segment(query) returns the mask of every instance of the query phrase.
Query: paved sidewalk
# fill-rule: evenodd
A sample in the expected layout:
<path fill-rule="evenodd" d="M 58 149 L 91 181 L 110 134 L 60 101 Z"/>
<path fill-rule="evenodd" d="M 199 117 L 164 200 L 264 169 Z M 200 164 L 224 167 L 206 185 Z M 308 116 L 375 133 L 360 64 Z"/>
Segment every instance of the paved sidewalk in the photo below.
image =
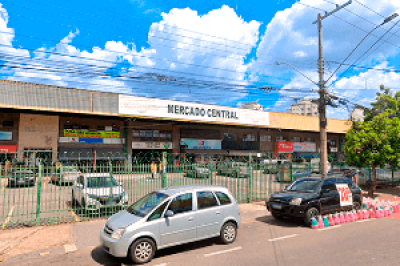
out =
<path fill-rule="evenodd" d="M 100 244 L 99 233 L 102 229 L 107 219 L 100 219 L 91 221 L 69 224 L 65 224 L 50 226 L 43 226 L 3 230 L 0 234 L 0 263 L 4 265 L 18 265 L 24 261 L 37 259 L 43 256 L 52 256 L 72 252 L 81 252 L 89 249 L 93 250 Z M 267 211 L 263 202 L 258 202 L 251 204 L 240 204 L 240 208 L 242 224 L 253 222 L 256 218 L 269 216 L 269 212 Z"/>

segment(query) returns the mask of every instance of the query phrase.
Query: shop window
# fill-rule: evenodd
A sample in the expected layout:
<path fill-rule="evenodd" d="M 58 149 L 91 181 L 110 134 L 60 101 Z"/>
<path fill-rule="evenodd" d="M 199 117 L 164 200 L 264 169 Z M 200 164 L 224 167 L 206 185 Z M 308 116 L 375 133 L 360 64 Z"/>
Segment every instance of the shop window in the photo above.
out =
<path fill-rule="evenodd" d="M 292 137 L 292 141 L 295 142 L 301 142 L 301 138 L 299 137 Z"/>
<path fill-rule="evenodd" d="M 13 127 L 13 121 L 3 121 L 3 123 L 2 123 L 4 127 Z"/>
<path fill-rule="evenodd" d="M 151 130 L 146 130 L 146 137 L 151 139 L 153 136 L 153 131 Z"/>
<path fill-rule="evenodd" d="M 260 135 L 260 141 L 265 142 L 271 142 L 271 136 L 267 135 Z"/>
<path fill-rule="evenodd" d="M 312 138 L 305 138 L 305 142 L 314 142 L 314 139 Z"/>
<path fill-rule="evenodd" d="M 140 137 L 140 130 L 134 129 L 133 130 L 133 137 L 138 137 L 136 138 Z"/>
<path fill-rule="evenodd" d="M 89 131 L 89 126 L 87 125 L 83 125 L 79 128 L 83 131 Z"/>
<path fill-rule="evenodd" d="M 105 126 L 97 126 L 97 130 L 100 131 L 105 131 Z"/>
<path fill-rule="evenodd" d="M 243 139 L 243 141 L 256 141 L 256 136 L 252 134 L 244 134 Z"/>
<path fill-rule="evenodd" d="M 144 130 L 140 130 L 140 136 L 141 138 L 145 138 L 146 136 L 146 131 Z"/>
<path fill-rule="evenodd" d="M 235 133 L 224 133 L 224 139 L 227 140 L 235 140 L 236 138 L 236 137 Z"/>
<path fill-rule="evenodd" d="M 69 124 L 65 125 L 64 124 L 64 129 L 73 129 L 73 126 Z"/>
<path fill-rule="evenodd" d="M 160 131 L 158 130 L 153 130 L 153 138 L 159 138 L 160 136 Z"/>
<path fill-rule="evenodd" d="M 284 137 L 282 136 L 276 136 L 276 141 L 285 141 Z"/>

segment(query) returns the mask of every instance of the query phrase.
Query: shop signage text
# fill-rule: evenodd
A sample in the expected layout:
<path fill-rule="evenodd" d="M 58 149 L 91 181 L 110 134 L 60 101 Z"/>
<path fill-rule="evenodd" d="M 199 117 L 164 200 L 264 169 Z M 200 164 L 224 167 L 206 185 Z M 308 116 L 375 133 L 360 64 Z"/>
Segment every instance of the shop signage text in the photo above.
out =
<path fill-rule="evenodd" d="M 310 142 L 294 142 L 293 145 L 293 151 L 296 152 L 316 152 L 316 143 Z"/>
<path fill-rule="evenodd" d="M 12 140 L 12 132 L 10 131 L 0 131 L 0 140 Z"/>
<path fill-rule="evenodd" d="M 120 138 L 120 132 L 109 131 L 95 132 L 90 132 L 79 130 L 64 129 L 64 136 L 67 137 L 72 137 L 91 138 L 97 138 L 101 139 L 106 138 Z"/>
<path fill-rule="evenodd" d="M 132 142 L 132 149 L 172 149 L 172 142 Z"/>
<path fill-rule="evenodd" d="M 220 124 L 254 125 L 261 126 L 269 126 L 269 113 L 257 110 L 243 109 L 234 107 L 185 102 L 141 97 L 126 95 L 119 95 L 118 113 L 135 117 L 136 117 L 178 120 L 187 121 L 193 121 L 210 122 Z"/>
<path fill-rule="evenodd" d="M 276 142 L 275 144 L 275 148 L 277 153 L 293 153 L 293 142 Z"/>
<path fill-rule="evenodd" d="M 187 149 L 210 150 L 221 150 L 221 140 L 208 140 L 192 139 L 188 139 L 182 138 L 180 142 L 181 144 L 187 146 Z"/>
<path fill-rule="evenodd" d="M 183 115 L 188 116 L 198 116 L 205 117 L 203 116 L 211 117 L 229 119 L 233 119 L 237 120 L 239 119 L 235 111 L 222 110 L 214 109 L 209 109 L 179 105 L 168 105 L 168 113 Z"/>

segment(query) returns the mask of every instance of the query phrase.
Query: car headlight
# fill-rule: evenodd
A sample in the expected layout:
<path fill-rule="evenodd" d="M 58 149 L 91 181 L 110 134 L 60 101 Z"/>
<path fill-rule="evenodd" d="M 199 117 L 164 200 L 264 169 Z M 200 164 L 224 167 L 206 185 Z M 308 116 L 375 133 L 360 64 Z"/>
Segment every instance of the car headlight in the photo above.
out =
<path fill-rule="evenodd" d="M 301 198 L 294 198 L 296 199 L 292 199 L 289 203 L 291 205 L 297 205 L 297 206 L 301 204 L 302 200 Z"/>
<path fill-rule="evenodd" d="M 125 232 L 125 229 L 123 228 L 119 228 L 121 229 L 117 229 L 113 234 L 112 232 L 111 238 L 118 240 L 121 239 Z"/>

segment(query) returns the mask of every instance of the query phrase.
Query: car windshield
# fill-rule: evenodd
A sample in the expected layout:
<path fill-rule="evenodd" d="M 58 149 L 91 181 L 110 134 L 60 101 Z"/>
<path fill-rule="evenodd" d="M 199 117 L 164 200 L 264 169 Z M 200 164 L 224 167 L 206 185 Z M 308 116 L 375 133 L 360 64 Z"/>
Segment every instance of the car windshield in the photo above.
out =
<path fill-rule="evenodd" d="M 66 166 L 68 167 L 63 167 L 62 170 L 63 172 L 74 173 L 78 173 L 78 170 L 74 167 L 70 167 Z"/>
<path fill-rule="evenodd" d="M 97 177 L 91 177 L 87 178 L 87 187 L 90 188 L 97 188 L 110 187 L 117 186 L 117 184 L 116 180 L 112 177 L 108 176 L 107 177 L 101 176 Z"/>
<path fill-rule="evenodd" d="M 320 184 L 320 180 L 302 179 L 303 180 L 298 180 L 296 181 L 285 190 L 290 191 L 292 191 L 308 193 L 315 192 L 319 186 Z"/>
<path fill-rule="evenodd" d="M 155 192 L 153 192 L 149 194 L 140 199 L 129 207 L 128 207 L 127 211 L 138 216 L 143 217 L 147 215 L 149 213 L 163 201 L 167 198 L 168 198 L 168 195 L 161 193 Z"/>

